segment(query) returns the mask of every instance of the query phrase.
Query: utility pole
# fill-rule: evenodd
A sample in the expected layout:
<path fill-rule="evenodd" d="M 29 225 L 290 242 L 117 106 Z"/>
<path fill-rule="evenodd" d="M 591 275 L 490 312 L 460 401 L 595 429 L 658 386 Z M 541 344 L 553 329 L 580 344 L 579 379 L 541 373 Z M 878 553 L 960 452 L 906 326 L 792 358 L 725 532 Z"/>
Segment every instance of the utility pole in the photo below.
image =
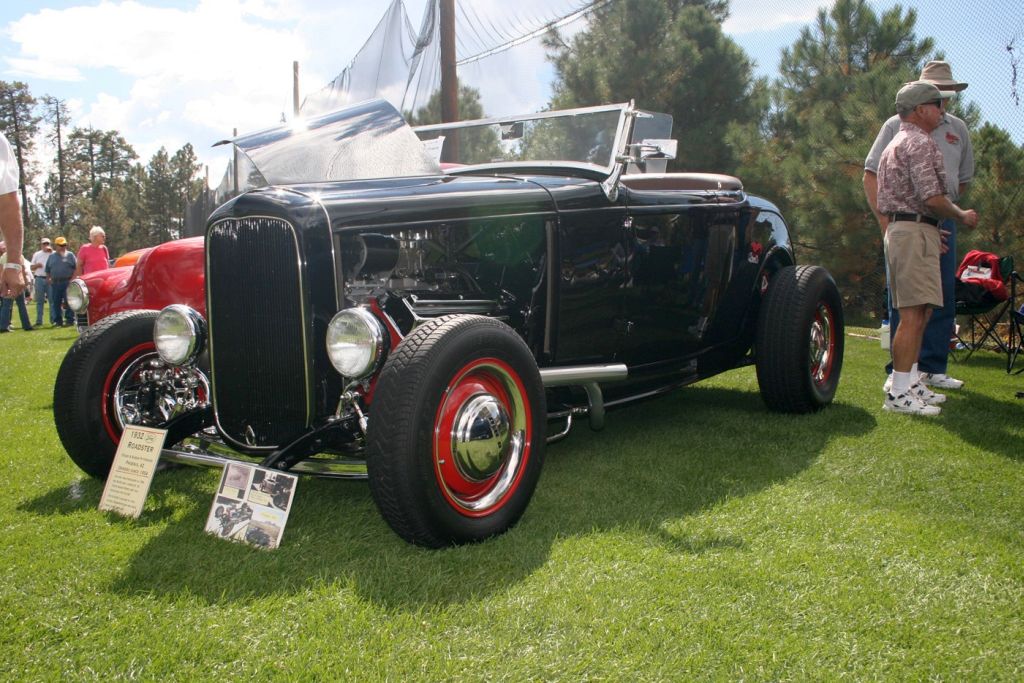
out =
<path fill-rule="evenodd" d="M 458 86 L 456 64 L 455 20 L 455 0 L 439 0 L 440 5 L 441 87 L 441 122 L 454 122 L 459 120 L 458 103 Z M 458 162 L 458 140 L 456 134 L 449 132 L 444 144 L 443 161 Z"/>
<path fill-rule="evenodd" d="M 295 118 L 298 118 L 300 109 L 299 98 L 299 61 L 293 61 L 293 114 Z"/>

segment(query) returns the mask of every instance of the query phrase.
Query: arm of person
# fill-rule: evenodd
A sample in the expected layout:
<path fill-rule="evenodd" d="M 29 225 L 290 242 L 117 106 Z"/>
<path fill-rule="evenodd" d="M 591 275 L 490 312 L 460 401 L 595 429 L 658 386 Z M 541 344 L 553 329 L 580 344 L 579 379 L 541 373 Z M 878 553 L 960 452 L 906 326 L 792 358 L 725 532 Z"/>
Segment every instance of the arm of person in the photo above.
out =
<path fill-rule="evenodd" d="M 972 209 L 964 210 L 949 200 L 948 196 L 941 194 L 926 199 L 924 203 L 933 213 L 942 218 L 948 218 L 956 220 L 970 227 L 975 227 L 978 222 L 978 215 L 976 211 Z"/>
<path fill-rule="evenodd" d="M 864 192 L 870 208 L 878 221 L 884 235 L 888 224 L 888 218 L 879 212 L 877 206 L 877 173 L 882 153 L 895 136 L 899 128 L 898 117 L 894 123 L 893 119 L 886 121 L 880 129 L 865 160 L 863 182 Z"/>
<path fill-rule="evenodd" d="M 0 225 L 9 253 L 21 255 L 23 247 L 23 228 L 18 197 L 16 191 L 0 195 Z M 15 297 L 24 290 L 23 277 L 21 270 L 4 268 L 0 278 L 0 295 L 7 297 Z"/>
<path fill-rule="evenodd" d="M 865 170 L 863 178 L 863 184 L 864 192 L 870 208 L 881 226 L 883 236 L 887 228 L 889 222 L 888 217 L 880 213 L 877 207 L 877 174 L 871 171 Z"/>

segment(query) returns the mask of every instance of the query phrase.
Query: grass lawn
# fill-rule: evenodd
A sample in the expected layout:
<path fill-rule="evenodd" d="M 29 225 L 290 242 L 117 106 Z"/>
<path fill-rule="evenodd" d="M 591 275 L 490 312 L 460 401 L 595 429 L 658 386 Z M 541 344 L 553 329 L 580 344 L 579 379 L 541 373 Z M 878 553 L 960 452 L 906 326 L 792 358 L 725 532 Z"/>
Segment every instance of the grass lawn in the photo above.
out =
<path fill-rule="evenodd" d="M 505 680 L 880 679 L 1020 680 L 1024 675 L 1024 401 L 1013 398 L 1024 377 L 1006 376 L 1000 356 L 982 352 L 954 371 L 968 386 L 951 394 L 941 417 L 932 420 L 882 413 L 882 352 L 876 340 L 848 337 L 844 372 L 836 404 L 815 416 L 770 415 L 760 402 L 753 368 L 745 368 L 648 403 L 610 413 L 603 433 L 578 426 L 569 439 L 550 447 L 540 485 L 521 523 L 507 535 L 477 545 L 432 552 L 399 541 L 377 514 L 365 483 L 300 480 L 282 547 L 272 553 L 221 541 L 202 532 L 220 471 L 181 469 L 157 475 L 143 517 L 136 522 L 96 511 L 102 484 L 84 477 L 65 455 L 52 426 L 52 387 L 57 365 L 75 334 L 64 328 L 27 333 L 0 335 L 0 458 L 7 480 L 0 506 L 0 680 L 101 679 Z"/>

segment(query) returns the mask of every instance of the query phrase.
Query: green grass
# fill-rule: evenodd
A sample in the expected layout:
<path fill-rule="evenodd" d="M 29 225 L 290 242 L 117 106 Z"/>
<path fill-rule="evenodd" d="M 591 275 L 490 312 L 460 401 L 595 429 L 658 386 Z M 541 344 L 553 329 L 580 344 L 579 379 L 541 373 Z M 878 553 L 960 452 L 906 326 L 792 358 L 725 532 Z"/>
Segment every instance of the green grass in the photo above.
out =
<path fill-rule="evenodd" d="M 1006 375 L 996 354 L 982 353 L 953 370 L 968 383 L 933 421 L 881 412 L 882 353 L 876 341 L 849 337 L 842 383 L 835 405 L 814 416 L 768 414 L 760 400 L 752 367 L 743 369 L 644 404 L 611 413 L 601 434 L 579 425 L 568 440 L 551 447 L 535 499 L 514 531 L 477 545 L 430 552 L 404 544 L 380 520 L 364 483 L 301 480 L 281 549 L 266 552 L 224 542 L 202 532 L 218 477 L 216 470 L 178 469 L 157 476 L 143 516 L 135 522 L 96 511 L 102 485 L 83 477 L 64 453 L 52 426 L 50 387 L 72 331 L 47 329 L 29 334 L 0 335 L 0 460 L 6 473 L 0 508 L 0 680 L 123 679 L 501 680 L 884 679 L 1020 680 L 1024 673 L 1024 425 L 1024 402 L 1013 398 L 1024 378 Z"/>

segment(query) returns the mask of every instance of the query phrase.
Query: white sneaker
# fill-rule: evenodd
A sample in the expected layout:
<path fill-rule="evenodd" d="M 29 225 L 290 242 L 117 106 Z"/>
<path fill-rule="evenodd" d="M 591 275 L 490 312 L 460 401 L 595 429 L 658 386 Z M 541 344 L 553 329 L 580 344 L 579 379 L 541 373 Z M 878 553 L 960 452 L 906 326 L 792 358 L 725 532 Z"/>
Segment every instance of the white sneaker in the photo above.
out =
<path fill-rule="evenodd" d="M 887 393 L 883 405 L 883 410 L 891 412 L 927 416 L 936 416 L 940 414 L 941 410 L 939 407 L 926 404 L 915 396 L 908 392 L 897 396 Z"/>
<path fill-rule="evenodd" d="M 965 383 L 961 380 L 959 380 L 942 373 L 920 373 L 920 379 L 923 383 L 936 388 L 956 390 L 961 389 Z"/>
<path fill-rule="evenodd" d="M 915 396 L 927 405 L 937 405 L 946 401 L 946 395 L 934 392 L 920 381 L 913 383 L 909 389 L 909 393 Z"/>
<path fill-rule="evenodd" d="M 892 373 L 889 373 L 883 385 L 883 390 L 885 394 L 891 392 L 892 387 L 893 377 Z"/>

